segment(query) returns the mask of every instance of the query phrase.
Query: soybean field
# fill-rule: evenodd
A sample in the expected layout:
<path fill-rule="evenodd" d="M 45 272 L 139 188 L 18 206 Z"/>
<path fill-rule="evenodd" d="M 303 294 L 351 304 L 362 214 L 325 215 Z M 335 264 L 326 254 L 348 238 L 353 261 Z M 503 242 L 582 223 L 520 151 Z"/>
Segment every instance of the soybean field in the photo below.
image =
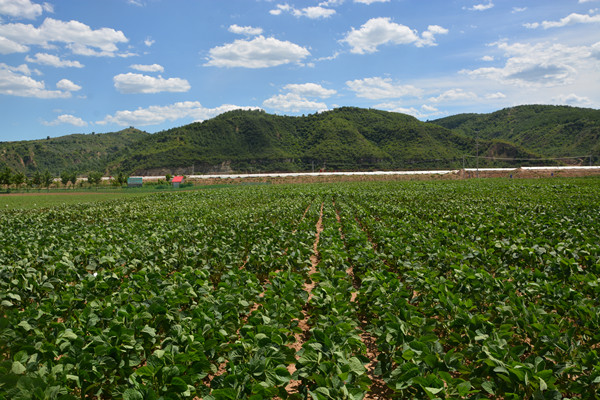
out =
<path fill-rule="evenodd" d="M 600 178 L 573 179 L 374 182 L 233 187 L 191 192 L 162 193 L 83 204 L 0 210 L 0 399 L 319 399 L 600 399 Z"/>

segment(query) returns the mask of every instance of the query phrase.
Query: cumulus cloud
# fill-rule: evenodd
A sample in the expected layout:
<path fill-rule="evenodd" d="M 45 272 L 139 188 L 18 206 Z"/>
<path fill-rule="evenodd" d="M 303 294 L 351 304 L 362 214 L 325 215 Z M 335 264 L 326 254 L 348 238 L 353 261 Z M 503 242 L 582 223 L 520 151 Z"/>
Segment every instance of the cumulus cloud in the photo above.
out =
<path fill-rule="evenodd" d="M 438 96 L 429 98 L 429 101 L 436 103 L 454 102 L 460 100 L 474 100 L 478 97 L 475 93 L 471 92 L 464 91 L 463 89 L 451 89 L 446 91 Z"/>
<path fill-rule="evenodd" d="M 327 110 L 327 106 L 324 102 L 313 101 L 296 93 L 288 93 L 274 96 L 268 99 L 263 102 L 263 107 L 285 112 L 317 111 L 318 112 Z"/>
<path fill-rule="evenodd" d="M 66 91 L 70 92 L 77 91 L 81 90 L 81 86 L 78 85 L 67 79 L 61 79 L 56 85 L 57 88 Z"/>
<path fill-rule="evenodd" d="M 359 54 L 372 53 L 377 51 L 378 46 L 386 44 L 413 44 L 418 47 L 427 46 L 435 46 L 435 35 L 448 33 L 448 30 L 440 26 L 434 25 L 430 25 L 426 31 L 420 37 L 417 31 L 403 25 L 392 22 L 390 18 L 384 17 L 380 17 L 369 20 L 358 29 L 353 28 L 342 41 L 351 46 L 351 52 Z"/>
<path fill-rule="evenodd" d="M 242 107 L 227 104 L 214 108 L 206 108 L 202 106 L 200 102 L 192 101 L 186 101 L 164 106 L 152 106 L 145 108 L 139 108 L 135 110 L 126 110 L 118 111 L 112 115 L 108 115 L 102 120 L 96 123 L 101 125 L 110 124 L 114 124 L 122 126 L 143 126 L 160 124 L 169 121 L 173 121 L 186 118 L 190 118 L 196 121 L 202 121 L 216 116 L 225 112 L 240 109 L 258 109 L 255 107 Z"/>
<path fill-rule="evenodd" d="M 594 68 L 595 63 L 594 58 L 600 57 L 600 43 L 590 46 L 576 46 L 572 47 L 562 44 L 545 42 L 536 44 L 520 43 L 509 44 L 503 41 L 491 44 L 504 51 L 507 59 L 504 67 L 490 67 L 471 70 L 464 70 L 460 72 L 472 77 L 490 79 L 505 83 L 521 86 L 553 86 L 571 83 L 580 71 Z"/>
<path fill-rule="evenodd" d="M 486 95 L 485 98 L 491 100 L 503 99 L 507 97 L 504 93 L 500 92 L 495 92 L 497 93 L 491 93 Z"/>
<path fill-rule="evenodd" d="M 311 53 L 305 48 L 288 41 L 281 41 L 272 37 L 266 38 L 262 36 L 258 36 L 250 40 L 237 40 L 232 43 L 227 44 L 213 48 L 209 52 L 210 57 L 208 62 L 204 64 L 205 66 L 226 67 L 265 68 L 277 66 L 290 63 L 298 63 Z"/>
<path fill-rule="evenodd" d="M 300 9 L 297 9 L 287 4 L 278 4 L 275 9 L 270 10 L 270 14 L 275 15 L 279 15 L 284 12 L 288 12 L 297 17 L 306 17 L 312 19 L 327 18 L 335 14 L 337 12 L 333 9 L 325 7 L 331 4 L 331 2 L 324 2 L 317 6 L 313 6 Z"/>
<path fill-rule="evenodd" d="M 527 10 L 527 7 L 513 7 L 513 8 L 511 12 L 511 13 L 515 14 L 516 13 L 523 12 Z"/>
<path fill-rule="evenodd" d="M 82 68 L 85 66 L 78 61 L 61 60 L 58 56 L 46 53 L 37 53 L 34 57 L 26 56 L 26 61 L 39 64 L 47 65 L 59 68 L 63 67 L 67 67 Z"/>
<path fill-rule="evenodd" d="M 140 71 L 145 72 L 164 72 L 164 67 L 158 64 L 145 65 L 141 64 L 132 64 L 134 65 L 130 65 L 130 68 Z"/>
<path fill-rule="evenodd" d="M 483 61 L 489 62 L 494 61 L 494 57 L 492 56 L 484 56 L 480 59 Z"/>
<path fill-rule="evenodd" d="M 251 36 L 255 36 L 260 35 L 263 33 L 263 29 L 258 27 L 244 26 L 239 26 L 235 24 L 230 26 L 228 30 L 233 33 L 242 35 Z"/>
<path fill-rule="evenodd" d="M 22 46 L 37 45 L 48 48 L 53 43 L 61 43 L 66 44 L 75 54 L 88 55 L 115 56 L 118 49 L 117 45 L 128 41 L 123 32 L 108 28 L 93 29 L 82 23 L 74 20 L 66 22 L 50 18 L 46 18 L 38 28 L 30 24 L 14 23 L 0 25 L 0 36 L 6 39 Z"/>
<path fill-rule="evenodd" d="M 394 82 L 389 78 L 373 77 L 369 78 L 359 79 L 351 81 L 347 81 L 346 84 L 349 89 L 355 92 L 357 97 L 373 99 L 398 98 L 408 96 L 412 96 L 419 97 L 423 91 L 411 85 L 402 85 Z"/>
<path fill-rule="evenodd" d="M 478 4 L 466 9 L 473 11 L 484 11 L 490 9 L 494 7 L 494 5 L 492 1 L 488 2 L 490 3 L 484 4 Z"/>
<path fill-rule="evenodd" d="M 395 102 L 387 102 L 373 106 L 378 109 L 406 114 L 407 114 L 420 119 L 430 118 L 436 116 L 446 115 L 446 113 L 439 110 L 436 107 L 428 105 L 423 105 L 419 108 L 413 107 L 406 107 L 405 105 Z"/>
<path fill-rule="evenodd" d="M 29 51 L 29 47 L 25 46 L 7 38 L 0 36 L 0 54 L 24 53 Z"/>
<path fill-rule="evenodd" d="M 284 90 L 294 93 L 300 96 L 304 96 L 322 98 L 328 98 L 338 93 L 332 89 L 327 89 L 322 86 L 318 84 L 312 83 L 306 83 L 304 84 L 289 84 L 284 86 Z"/>
<path fill-rule="evenodd" d="M 47 90 L 44 82 L 35 80 L 29 76 L 30 72 L 27 67 L 12 67 L 0 62 L 0 94 L 23 97 L 31 97 L 43 99 L 66 98 L 71 97 L 71 92 L 67 90 Z"/>
<path fill-rule="evenodd" d="M 568 95 L 562 95 L 552 98 L 552 102 L 556 104 L 564 104 L 581 107 L 590 107 L 594 104 L 590 98 L 583 96 L 579 96 L 575 94 L 570 94 Z"/>
<path fill-rule="evenodd" d="M 155 42 L 155 40 L 152 40 L 151 37 L 147 37 L 144 41 L 144 43 L 147 47 L 151 47 Z"/>
<path fill-rule="evenodd" d="M 45 121 L 41 123 L 47 126 L 54 126 L 64 124 L 68 124 L 80 127 L 88 126 L 88 123 L 78 117 L 68 114 L 63 114 L 58 116 L 55 120 L 49 122 Z"/>
<path fill-rule="evenodd" d="M 545 29 L 563 27 L 569 25 L 577 24 L 598 23 L 600 22 L 600 15 L 593 15 L 573 13 L 563 18 L 558 21 L 544 21 L 540 23 L 536 22 L 523 24 L 526 28 L 535 29 L 541 27 Z"/>
<path fill-rule="evenodd" d="M 43 7 L 41 5 L 33 3 L 29 0 L 0 0 L 0 14 L 7 15 L 13 17 L 29 19 L 34 19 L 41 15 L 43 11 Z"/>
<path fill-rule="evenodd" d="M 164 92 L 185 92 L 189 91 L 191 87 L 187 80 L 179 78 L 171 78 L 165 79 L 161 77 L 155 77 L 134 73 L 116 75 L 113 79 L 115 88 L 120 92 L 126 94 L 134 94 L 141 93 L 146 94 Z"/>

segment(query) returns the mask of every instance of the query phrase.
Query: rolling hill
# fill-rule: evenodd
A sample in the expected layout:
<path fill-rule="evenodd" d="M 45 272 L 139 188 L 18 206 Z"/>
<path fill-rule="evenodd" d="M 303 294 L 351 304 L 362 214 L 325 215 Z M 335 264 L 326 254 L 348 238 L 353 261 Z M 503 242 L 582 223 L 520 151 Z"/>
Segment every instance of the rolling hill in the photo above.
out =
<path fill-rule="evenodd" d="M 462 114 L 425 123 L 405 114 L 350 107 L 344 107 L 321 113 L 295 117 L 268 114 L 263 111 L 236 110 L 225 113 L 211 119 L 151 134 L 132 128 L 105 134 L 78 134 L 42 140 L 0 143 L 0 166 L 30 174 L 36 170 L 48 170 L 55 175 L 66 169 L 84 174 L 94 169 L 109 174 L 117 173 L 151 175 L 232 172 L 334 170 L 460 168 L 465 158 L 468 167 L 474 165 L 473 155 L 503 158 L 534 158 L 568 156 L 600 151 L 600 111 L 567 107 L 543 106 L 520 106 L 488 114 Z M 480 159 L 480 166 L 515 166 L 509 162 Z"/>

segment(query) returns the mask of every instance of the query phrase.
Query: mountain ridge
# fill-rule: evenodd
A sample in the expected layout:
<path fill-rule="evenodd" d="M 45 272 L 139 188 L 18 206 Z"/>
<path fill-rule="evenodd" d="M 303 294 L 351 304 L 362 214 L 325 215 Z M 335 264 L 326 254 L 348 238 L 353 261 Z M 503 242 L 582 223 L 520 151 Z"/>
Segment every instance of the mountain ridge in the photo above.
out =
<path fill-rule="evenodd" d="M 424 122 L 406 114 L 353 107 L 343 107 L 320 113 L 303 116 L 285 116 L 269 114 L 261 110 L 233 110 L 202 122 L 197 122 L 151 134 L 131 127 L 118 132 L 99 134 L 76 134 L 38 140 L 0 143 L 0 166 L 29 174 L 46 169 L 56 176 L 64 169 L 84 174 L 92 170 L 113 174 L 120 172 L 128 174 L 180 174 L 228 172 L 287 172 L 317 169 L 343 170 L 457 168 L 472 162 L 474 156 L 496 158 L 496 160 L 481 158 L 479 166 L 510 166 L 500 158 L 534 159 L 572 155 L 585 149 L 595 154 L 600 153 L 600 111 L 573 107 L 530 105 L 508 108 L 487 114 L 461 114 Z"/>

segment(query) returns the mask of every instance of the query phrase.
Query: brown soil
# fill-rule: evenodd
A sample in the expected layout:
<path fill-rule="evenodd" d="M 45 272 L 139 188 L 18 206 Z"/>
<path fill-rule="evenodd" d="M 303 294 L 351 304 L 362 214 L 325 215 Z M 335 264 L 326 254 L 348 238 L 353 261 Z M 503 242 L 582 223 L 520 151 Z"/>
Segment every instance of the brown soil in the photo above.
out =
<path fill-rule="evenodd" d="M 312 296 L 312 291 L 315 287 L 315 283 L 310 278 L 311 275 L 317 272 L 316 268 L 320 260 L 318 246 L 320 239 L 320 235 L 323 230 L 323 214 L 324 202 L 321 205 L 320 213 L 316 228 L 315 240 L 313 246 L 313 253 L 310 258 L 311 262 L 311 268 L 308 274 L 308 278 L 310 282 L 305 283 L 304 289 L 308 294 L 308 298 L 305 307 L 302 311 L 303 319 L 298 321 L 298 325 L 302 332 L 295 334 L 295 342 L 289 346 L 297 353 L 302 347 L 308 338 L 310 333 L 310 327 L 308 323 L 308 315 L 306 308 Z M 301 384 L 301 380 L 291 380 L 286 387 L 286 391 L 290 394 L 299 392 L 299 388 Z M 296 371 L 296 366 L 292 364 L 287 367 L 289 372 L 292 374 Z"/>

